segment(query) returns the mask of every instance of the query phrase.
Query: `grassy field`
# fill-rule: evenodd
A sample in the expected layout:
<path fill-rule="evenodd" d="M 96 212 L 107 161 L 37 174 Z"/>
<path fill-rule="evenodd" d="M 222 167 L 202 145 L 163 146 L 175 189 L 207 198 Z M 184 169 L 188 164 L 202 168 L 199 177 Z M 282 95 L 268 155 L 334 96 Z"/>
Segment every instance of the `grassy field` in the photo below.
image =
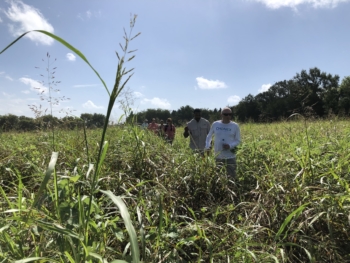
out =
<path fill-rule="evenodd" d="M 238 178 L 234 183 L 216 169 L 213 155 L 203 158 L 193 154 L 188 147 L 188 141 L 182 137 L 181 127 L 172 146 L 152 134 L 133 126 L 111 127 L 107 132 L 105 145 L 100 163 L 96 187 L 92 186 L 101 135 L 101 130 L 87 131 L 86 138 L 83 131 L 56 131 L 56 153 L 52 154 L 51 132 L 23 133 L 0 133 L 0 262 L 222 262 L 350 262 L 349 224 L 350 220 L 349 203 L 350 152 L 349 148 L 350 125 L 347 120 L 334 119 L 321 121 L 298 121 L 269 124 L 241 124 L 242 143 L 237 154 L 238 168 Z"/>

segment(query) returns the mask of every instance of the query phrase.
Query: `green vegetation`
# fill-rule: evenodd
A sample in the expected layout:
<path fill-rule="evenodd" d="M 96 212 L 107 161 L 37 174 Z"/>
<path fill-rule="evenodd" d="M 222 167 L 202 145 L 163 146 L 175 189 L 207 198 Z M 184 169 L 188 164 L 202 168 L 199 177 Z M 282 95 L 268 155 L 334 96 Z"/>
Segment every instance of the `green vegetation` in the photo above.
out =
<path fill-rule="evenodd" d="M 46 179 L 51 153 L 48 133 L 17 134 L 4 132 L 0 139 L 1 202 L 0 235 L 0 259 L 10 262 L 27 258 L 40 258 L 52 262 L 81 262 L 85 253 L 87 262 L 111 262 L 116 259 L 122 259 L 130 263 L 135 252 L 130 245 L 129 234 L 135 231 L 141 260 L 145 262 L 349 262 L 350 241 L 348 237 L 350 153 L 348 146 L 350 127 L 348 121 L 335 120 L 322 121 L 300 121 L 269 124 L 241 124 L 243 142 L 238 152 L 238 178 L 236 182 L 229 181 L 221 172 L 216 170 L 213 156 L 202 158 L 192 154 L 188 147 L 188 143 L 179 132 L 172 147 L 159 138 L 148 132 L 132 126 L 110 128 L 106 135 L 109 146 L 99 173 L 98 185 L 93 194 L 91 212 L 87 213 L 93 171 L 86 153 L 83 131 L 56 131 L 57 165 L 49 167 L 53 172 L 44 189 L 40 189 L 41 182 Z M 90 156 L 96 156 L 99 150 L 99 130 L 88 130 Z M 135 228 L 124 226 L 123 215 L 115 206 L 122 200 L 126 203 L 130 216 L 126 215 L 126 221 Z M 89 225 L 88 232 L 82 232 L 87 216 Z"/>
<path fill-rule="evenodd" d="M 125 69 L 124 63 L 135 58 L 128 49 L 129 42 L 136 37 L 131 35 L 135 22 L 135 17 L 131 20 L 129 33 L 124 32 L 125 45 L 121 45 L 122 55 L 117 54 L 118 68 L 114 87 L 109 91 L 102 79 L 83 54 L 62 39 L 48 32 L 36 30 L 55 39 L 74 52 L 89 65 L 104 85 L 109 96 L 109 103 L 102 129 L 88 130 L 79 128 L 55 130 L 55 150 L 52 149 L 51 134 L 42 130 L 32 133 L 0 133 L 0 262 L 109 262 L 113 263 L 134 262 L 346 262 L 350 260 L 350 242 L 348 233 L 349 215 L 349 161 L 350 153 L 348 146 L 350 127 L 348 121 L 335 118 L 321 121 L 298 119 L 299 115 L 292 116 L 289 121 L 271 124 L 259 124 L 247 123 L 241 125 L 243 143 L 238 150 L 238 178 L 233 183 L 217 169 L 212 155 L 203 158 L 191 152 L 179 129 L 173 146 L 155 135 L 130 124 L 107 128 L 111 111 L 119 95 L 132 75 L 130 70 Z M 14 41 L 0 53 L 4 52 L 27 32 Z"/>

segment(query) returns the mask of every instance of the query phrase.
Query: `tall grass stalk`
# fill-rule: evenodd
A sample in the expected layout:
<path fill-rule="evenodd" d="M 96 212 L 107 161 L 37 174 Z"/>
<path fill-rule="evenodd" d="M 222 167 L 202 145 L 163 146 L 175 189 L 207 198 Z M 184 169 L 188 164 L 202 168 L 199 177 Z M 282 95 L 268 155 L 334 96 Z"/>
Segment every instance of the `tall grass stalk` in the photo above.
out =
<path fill-rule="evenodd" d="M 124 45 L 119 44 L 122 50 L 121 56 L 117 51 L 116 53 L 118 60 L 118 65 L 113 89 L 110 92 L 105 83 L 98 73 L 91 65 L 82 53 L 77 49 L 61 38 L 49 32 L 41 30 L 33 30 L 24 33 L 6 47 L 0 53 L 1 54 L 14 44 L 25 35 L 31 32 L 38 32 L 46 35 L 56 40 L 74 52 L 89 65 L 101 81 L 105 88 L 109 96 L 109 101 L 105 121 L 100 140 L 98 153 L 96 159 L 96 163 L 90 183 L 88 205 L 85 213 L 81 213 L 83 228 L 84 243 L 82 244 L 85 252 L 82 261 L 85 262 L 88 256 L 100 258 L 92 252 L 87 252 L 86 247 L 89 243 L 90 233 L 91 214 L 93 201 L 98 185 L 98 181 L 103 163 L 108 149 L 108 143 L 105 139 L 111 113 L 118 96 L 133 75 L 133 68 L 127 70 L 124 66 L 125 63 L 130 61 L 136 56 L 131 54 L 137 50 L 129 50 L 129 45 L 131 41 L 137 37 L 140 33 L 133 36 L 132 33 L 137 17 L 135 14 L 130 21 L 130 29 L 128 34 L 124 29 Z M 137 244 L 135 231 L 131 231 L 131 222 L 126 207 L 122 205 L 122 201 L 117 198 L 109 192 L 104 192 L 119 206 L 131 238 L 131 245 L 133 260 L 134 263 L 139 262 L 138 244 Z M 54 167 L 59 153 L 54 152 L 50 162 L 49 167 L 33 202 L 33 207 L 40 207 L 39 200 L 51 176 L 54 171 Z M 56 173 L 54 177 L 55 191 L 55 204 L 56 212 L 59 208 L 58 199 L 57 180 Z M 51 227 L 45 226 L 45 228 L 54 231 L 58 230 Z M 80 210 L 85 206 L 79 202 Z M 32 260 L 30 258 L 23 261 L 24 262 L 28 262 Z M 68 234 L 64 230 L 61 234 Z M 57 211 L 58 219 L 60 218 L 59 213 Z M 68 258 L 73 258 L 67 254 Z"/>

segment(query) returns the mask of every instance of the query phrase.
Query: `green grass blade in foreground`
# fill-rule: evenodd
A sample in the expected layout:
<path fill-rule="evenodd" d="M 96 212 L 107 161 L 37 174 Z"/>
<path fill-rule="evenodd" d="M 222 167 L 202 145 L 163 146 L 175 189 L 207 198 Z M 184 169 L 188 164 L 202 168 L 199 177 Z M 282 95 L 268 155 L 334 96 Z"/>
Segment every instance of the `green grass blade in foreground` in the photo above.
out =
<path fill-rule="evenodd" d="M 295 214 L 297 218 L 300 214 L 309 203 L 306 203 L 301 206 L 288 215 L 288 216 L 284 221 L 276 235 L 275 240 L 277 240 L 286 227 L 292 219 Z"/>
<path fill-rule="evenodd" d="M 41 184 L 39 190 L 36 195 L 33 203 L 33 207 L 35 207 L 37 205 L 39 198 L 46 187 L 47 184 L 50 178 L 52 173 L 53 173 L 58 156 L 58 152 L 53 152 L 47 169 L 46 172 L 44 179 Z"/>
<path fill-rule="evenodd" d="M 136 263 L 140 262 L 140 257 L 138 243 L 136 233 L 131 221 L 130 215 L 124 202 L 118 195 L 118 197 L 114 195 L 111 191 L 105 191 L 101 190 L 101 192 L 108 196 L 118 207 L 120 211 L 121 215 L 123 219 L 130 238 L 131 249 L 133 261 L 131 262 Z"/>
<path fill-rule="evenodd" d="M 63 39 L 49 32 L 42 30 L 33 30 L 25 32 L 7 46 L 0 52 L 0 55 L 4 52 L 10 47 L 14 44 L 20 39 L 27 34 L 31 32 L 38 32 L 46 35 L 54 39 L 62 44 L 75 53 L 89 65 L 92 70 L 93 70 L 100 80 L 105 88 L 109 96 L 110 96 L 110 93 L 104 81 L 100 76 L 99 74 L 92 66 L 83 54 L 77 49 L 71 45 Z"/>

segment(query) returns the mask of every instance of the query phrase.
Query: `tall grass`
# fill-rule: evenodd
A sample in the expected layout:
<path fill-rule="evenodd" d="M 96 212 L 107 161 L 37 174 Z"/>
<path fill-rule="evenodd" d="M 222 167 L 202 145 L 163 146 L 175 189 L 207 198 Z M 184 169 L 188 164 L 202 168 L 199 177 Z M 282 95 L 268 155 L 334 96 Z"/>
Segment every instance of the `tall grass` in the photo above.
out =
<path fill-rule="evenodd" d="M 84 220 L 89 201 L 89 192 L 92 173 L 91 167 L 85 163 L 84 140 L 77 144 L 77 134 L 73 131 L 60 132 L 57 138 L 61 154 L 56 163 L 58 207 L 59 217 L 57 213 L 54 186 L 49 183 L 38 201 L 41 205 L 40 210 L 31 208 L 43 177 L 28 167 L 28 160 L 38 161 L 37 156 L 50 154 L 50 150 L 44 143 L 47 137 L 39 137 L 35 134 L 27 134 L 27 143 L 20 135 L 3 134 L 1 139 L 2 209 L 0 244 L 3 259 L 19 259 L 34 257 L 48 258 L 59 261 L 80 262 L 85 252 L 87 261 L 95 262 L 112 261 L 117 258 L 130 262 L 138 252 L 132 252 L 129 234 L 134 232 L 123 224 L 123 215 L 115 206 L 121 199 L 127 203 L 130 219 L 125 220 L 133 225 L 139 249 L 140 261 L 149 262 L 349 262 L 348 218 L 349 214 L 349 158 L 348 141 L 350 130 L 349 122 L 334 119 L 325 121 L 291 121 L 275 124 L 241 124 L 243 143 L 238 152 L 238 179 L 234 182 L 229 180 L 216 169 L 213 156 L 202 158 L 189 151 L 188 142 L 178 133 L 172 147 L 158 137 L 134 126 L 114 127 L 106 131 L 109 148 L 101 167 L 98 188 L 93 197 L 89 225 L 89 243 L 84 243 Z M 94 143 L 99 136 L 99 131 L 87 131 L 93 156 L 99 152 Z M 45 171 L 45 164 L 50 161 L 47 157 L 45 162 L 36 162 L 36 169 Z"/>
<path fill-rule="evenodd" d="M 58 131 L 56 135 L 56 152 L 52 153 L 46 133 L 3 133 L 0 137 L 0 261 L 5 262 L 217 262 L 350 262 L 349 217 L 350 211 L 349 176 L 350 172 L 348 143 L 350 134 L 349 121 L 335 118 L 327 120 L 293 120 L 272 124 L 259 124 L 249 123 L 240 125 L 243 142 L 238 152 L 238 175 L 235 181 L 230 180 L 217 169 L 213 155 L 202 157 L 191 152 L 187 141 L 181 137 L 181 127 L 172 146 L 153 134 L 132 125 L 107 128 L 108 118 L 104 130 L 87 130 L 85 137 L 80 135 L 84 131 Z M 113 101 L 125 84 L 121 79 L 128 71 L 123 69 L 129 42 L 127 41 L 120 56 L 116 84 L 111 92 L 106 88 L 110 96 L 108 111 L 115 105 Z M 69 47 L 88 63 L 87 59 L 77 50 L 58 37 L 52 37 Z M 132 40 L 131 31 L 125 38 Z"/>
<path fill-rule="evenodd" d="M 21 213 L 16 218 L 18 224 L 21 225 L 28 222 L 29 218 L 35 218 L 35 214 L 41 212 L 44 200 L 43 199 L 52 175 L 53 173 L 54 185 L 53 193 L 48 189 L 49 192 L 48 197 L 51 207 L 44 212 L 44 219 L 50 219 L 50 224 L 39 219 L 31 222 L 57 235 L 58 233 L 61 244 L 59 245 L 61 253 L 72 262 L 91 262 L 95 259 L 102 261 L 106 261 L 101 255 L 96 252 L 102 243 L 97 242 L 94 246 L 94 239 L 92 229 L 97 227 L 93 217 L 96 212 L 97 202 L 95 197 L 99 190 L 99 181 L 101 169 L 108 150 L 108 141 L 105 141 L 105 137 L 108 126 L 110 115 L 114 106 L 116 99 L 127 83 L 132 76 L 133 69 L 126 69 L 124 64 L 130 61 L 136 56 L 132 54 L 135 50 L 129 50 L 130 41 L 137 37 L 140 33 L 133 36 L 132 33 L 136 20 L 136 15 L 131 18 L 129 34 L 124 29 L 124 45 L 119 44 L 122 50 L 121 56 L 117 51 L 118 64 L 114 86 L 111 92 L 106 86 L 104 81 L 80 51 L 61 38 L 51 33 L 41 30 L 35 30 L 24 33 L 11 43 L 4 50 L 0 51 L 0 55 L 25 35 L 31 32 L 39 32 L 53 38 L 74 52 L 89 65 L 99 78 L 106 89 L 109 99 L 105 122 L 102 132 L 96 157 L 95 164 L 89 164 L 89 170 L 87 171 L 86 180 L 82 181 L 85 187 L 79 187 L 76 194 L 78 198 L 75 200 L 67 196 L 61 197 L 61 190 L 55 168 L 58 157 L 58 152 L 53 152 L 51 159 L 44 178 L 30 205 L 27 215 L 23 217 Z M 103 193 L 110 197 L 119 208 L 130 235 L 131 251 L 132 262 L 139 262 L 139 255 L 137 242 L 135 232 L 129 218 L 127 210 L 122 200 L 109 191 L 101 191 Z M 73 231 L 62 225 L 63 221 L 62 208 L 67 209 L 71 209 L 76 205 L 78 209 L 77 217 L 78 217 L 79 227 L 75 227 Z M 40 260 L 46 260 L 46 258 L 38 257 L 36 251 L 36 256 L 25 259 L 25 262 Z M 12 209 L 5 211 L 8 213 L 16 213 L 21 210 L 22 202 L 20 201 L 17 209 Z M 21 248 L 15 255 L 15 259 L 22 258 L 24 254 Z M 22 194 L 22 184 L 18 184 L 18 194 Z M 15 252 L 14 248 L 17 244 L 10 243 L 10 248 Z M 68 188 L 63 190 L 74 194 L 73 190 Z M 2 189 L 3 196 L 6 198 L 6 192 Z M 19 182 L 21 182 L 21 174 L 15 174 L 20 178 Z M 70 220 L 72 217 L 72 210 L 70 210 Z M 18 199 L 22 200 L 22 196 L 18 195 Z M 88 146 L 86 152 L 89 158 Z M 64 256 L 59 256 L 62 261 Z M 69 177 L 68 182 L 73 179 Z M 75 177 L 74 182 L 79 179 Z M 49 210 L 54 210 L 53 214 Z"/>

